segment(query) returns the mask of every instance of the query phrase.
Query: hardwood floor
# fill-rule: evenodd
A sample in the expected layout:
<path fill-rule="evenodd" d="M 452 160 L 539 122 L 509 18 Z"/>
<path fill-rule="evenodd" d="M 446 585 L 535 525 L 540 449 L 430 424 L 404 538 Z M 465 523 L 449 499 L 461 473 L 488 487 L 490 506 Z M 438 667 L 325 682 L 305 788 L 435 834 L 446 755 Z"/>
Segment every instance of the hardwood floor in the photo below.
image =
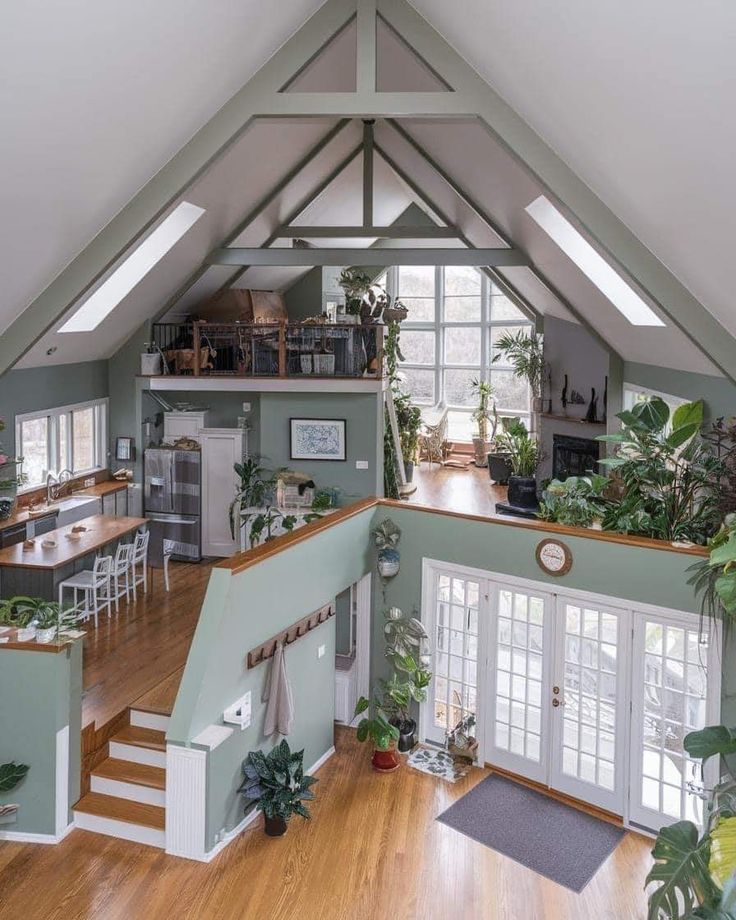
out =
<path fill-rule="evenodd" d="M 162 570 L 153 569 L 153 578 L 146 596 L 139 589 L 137 602 L 126 603 L 121 600 L 119 613 L 108 619 L 106 614 L 100 615 L 98 628 L 87 624 L 83 653 L 83 727 L 94 721 L 98 730 L 133 702 L 183 667 L 190 647 L 210 573 L 211 565 L 207 563 L 196 565 L 172 562 L 170 566 L 171 592 L 164 591 Z"/>
<path fill-rule="evenodd" d="M 483 515 L 494 515 L 496 501 L 505 501 L 507 493 L 506 487 L 492 484 L 486 468 L 476 468 L 472 462 L 466 470 L 452 467 L 439 467 L 435 464 L 432 468 L 426 462 L 414 470 L 414 481 L 417 485 L 417 490 L 409 497 L 408 502 L 464 513 Z"/>
<path fill-rule="evenodd" d="M 643 883 L 650 864 L 651 841 L 630 832 L 582 893 L 577 895 L 435 821 L 435 817 L 488 773 L 477 769 L 454 786 L 404 766 L 396 774 L 381 776 L 371 771 L 367 747 L 358 744 L 351 730 L 337 729 L 337 754 L 320 769 L 312 821 L 294 819 L 285 838 L 269 839 L 262 834 L 260 818 L 208 865 L 171 858 L 156 849 L 75 830 L 57 847 L 0 843 L 0 919 L 14 920 L 196 920 L 451 920 L 642 920 L 647 914 Z"/>

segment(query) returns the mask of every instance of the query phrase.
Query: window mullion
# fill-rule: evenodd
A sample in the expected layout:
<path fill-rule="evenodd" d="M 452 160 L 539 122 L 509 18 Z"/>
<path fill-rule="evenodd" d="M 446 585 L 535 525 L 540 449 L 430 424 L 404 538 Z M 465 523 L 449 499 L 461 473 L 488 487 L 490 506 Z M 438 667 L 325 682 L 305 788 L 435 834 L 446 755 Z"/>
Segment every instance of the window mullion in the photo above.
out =
<path fill-rule="evenodd" d="M 435 270 L 435 311 L 436 345 L 435 386 L 437 396 L 437 402 L 446 402 L 444 387 L 444 359 L 445 355 L 444 344 L 444 268 L 436 265 Z"/>

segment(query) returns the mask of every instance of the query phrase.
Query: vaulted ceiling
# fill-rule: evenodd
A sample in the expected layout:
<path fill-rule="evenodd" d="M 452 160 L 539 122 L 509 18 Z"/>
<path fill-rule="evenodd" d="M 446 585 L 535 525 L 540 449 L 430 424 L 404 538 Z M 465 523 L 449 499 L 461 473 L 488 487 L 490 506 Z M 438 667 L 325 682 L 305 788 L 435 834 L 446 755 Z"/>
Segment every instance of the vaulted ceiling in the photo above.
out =
<path fill-rule="evenodd" d="M 707 3 L 699 14 L 703 29 L 694 31 L 686 6 L 656 1 L 635 13 L 607 0 L 591 5 L 573 0 L 563 7 L 525 0 L 513 5 L 466 0 L 461 15 L 438 0 L 414 0 L 417 8 L 731 333 L 736 334 L 727 265 L 736 222 L 728 193 L 736 136 L 733 106 L 736 72 L 730 53 L 736 22 L 730 3 Z M 208 4 L 161 1 L 145 12 L 135 4 L 110 10 L 82 0 L 56 11 L 17 1 L 11 8 L 8 46 L 0 57 L 0 102 L 5 130 L 0 152 L 2 215 L 0 331 L 4 330 L 156 172 L 321 4 L 290 0 L 264 15 L 262 3 L 222 1 L 215 16 Z M 500 245 L 481 215 L 491 216 L 501 234 L 528 253 L 539 272 L 505 268 L 503 274 L 538 312 L 584 320 L 626 359 L 715 374 L 718 368 L 671 322 L 661 329 L 631 327 L 523 211 L 546 187 L 500 142 L 473 120 L 432 118 L 380 121 L 376 126 L 376 224 L 390 224 L 413 201 L 439 221 L 450 219 L 476 247 Z M 255 121 L 186 191 L 185 199 L 206 208 L 205 215 L 93 334 L 58 335 L 57 323 L 24 355 L 24 366 L 108 356 L 145 320 L 159 314 L 207 255 L 337 122 L 335 117 Z M 299 224 L 360 223 L 361 155 L 328 183 L 332 171 L 360 144 L 360 122 L 341 129 L 233 243 L 258 247 L 324 183 L 322 193 L 299 215 Z M 291 92 L 354 90 L 355 30 L 351 25 L 289 87 Z M 378 89 L 415 91 L 437 89 L 437 80 L 390 30 L 379 28 Z M 229 280 L 228 268 L 210 267 L 175 306 L 185 310 Z M 250 269 L 238 283 L 257 287 L 287 288 L 299 269 Z"/>

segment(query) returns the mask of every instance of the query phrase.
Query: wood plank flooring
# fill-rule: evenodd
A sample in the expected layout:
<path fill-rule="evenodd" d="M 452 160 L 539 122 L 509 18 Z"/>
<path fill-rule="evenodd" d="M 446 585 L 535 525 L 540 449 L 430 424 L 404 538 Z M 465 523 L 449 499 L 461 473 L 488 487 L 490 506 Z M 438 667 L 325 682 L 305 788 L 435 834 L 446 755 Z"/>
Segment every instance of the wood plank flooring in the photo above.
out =
<path fill-rule="evenodd" d="M 453 786 L 404 766 L 393 775 L 381 776 L 371 771 L 367 748 L 358 744 L 351 730 L 337 730 L 337 754 L 320 769 L 312 821 L 294 820 L 285 838 L 265 838 L 259 819 L 208 865 L 172 858 L 156 849 L 75 830 L 57 847 L 0 843 L 0 919 L 5 920 L 209 920 L 449 920 L 642 920 L 647 916 L 643 882 L 650 865 L 651 841 L 630 832 L 581 894 L 575 894 L 433 820 L 488 773 L 478 769 Z"/>
<path fill-rule="evenodd" d="M 449 467 L 439 467 L 435 464 L 430 468 L 426 462 L 414 470 L 414 481 L 418 488 L 408 499 L 409 504 L 418 504 L 463 513 L 488 516 L 495 515 L 495 505 L 497 501 L 506 501 L 507 487 L 494 485 L 490 481 L 487 469 L 475 467 L 472 463 L 467 470 Z"/>
<path fill-rule="evenodd" d="M 168 677 L 181 672 L 189 650 L 209 578 L 211 565 L 207 563 L 198 564 L 170 563 L 171 592 L 164 591 L 162 571 L 153 568 L 153 583 L 145 596 L 139 588 L 137 601 L 127 604 L 122 599 L 119 612 L 108 619 L 106 614 L 100 614 L 98 629 L 87 623 L 83 654 L 83 726 L 94 721 L 98 729 L 137 699 L 150 691 Z"/>

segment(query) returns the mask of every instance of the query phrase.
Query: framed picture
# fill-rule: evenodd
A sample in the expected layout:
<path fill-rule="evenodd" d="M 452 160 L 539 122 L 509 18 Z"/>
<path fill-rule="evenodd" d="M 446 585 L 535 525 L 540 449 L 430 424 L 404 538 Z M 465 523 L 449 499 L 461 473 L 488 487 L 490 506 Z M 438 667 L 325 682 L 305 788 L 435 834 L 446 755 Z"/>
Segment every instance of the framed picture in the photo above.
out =
<path fill-rule="evenodd" d="M 132 461 L 134 458 L 134 439 L 131 437 L 118 437 L 116 440 L 116 449 L 115 456 L 117 461 Z"/>
<path fill-rule="evenodd" d="M 346 421 L 342 419 L 320 419 L 290 418 L 290 459 L 295 460 L 319 460 L 346 461 Z"/>

